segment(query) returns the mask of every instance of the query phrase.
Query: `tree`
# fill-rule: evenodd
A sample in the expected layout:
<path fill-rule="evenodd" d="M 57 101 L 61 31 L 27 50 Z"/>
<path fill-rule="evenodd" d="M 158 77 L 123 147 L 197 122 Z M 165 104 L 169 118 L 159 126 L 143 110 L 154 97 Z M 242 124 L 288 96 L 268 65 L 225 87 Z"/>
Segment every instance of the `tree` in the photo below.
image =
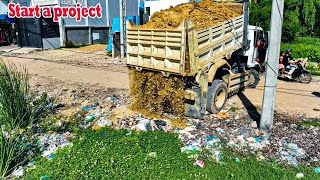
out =
<path fill-rule="evenodd" d="M 302 35 L 307 36 L 313 33 L 315 24 L 316 22 L 316 18 L 315 20 L 316 14 L 316 8 L 314 4 L 317 1 L 315 0 L 304 0 L 303 2 L 302 0 L 302 5 L 300 14 L 301 24 L 303 28 Z"/>
<path fill-rule="evenodd" d="M 283 22 L 282 35 L 282 41 L 285 42 L 289 42 L 295 40 L 295 39 L 299 34 L 302 30 L 300 22 L 300 18 L 302 3 L 304 3 L 299 0 L 286 0 L 285 2 Z M 265 30 L 270 30 L 270 23 L 272 4 L 272 0 L 259 0 L 261 1 L 257 1 L 257 3 L 253 2 L 251 7 L 250 18 L 250 23 L 255 25 L 255 24 L 259 23 L 261 27 Z M 313 29 L 314 28 L 314 24 L 312 20 L 313 19 L 315 19 L 315 17 L 311 15 L 311 16 L 307 13 L 311 10 L 307 8 L 306 7 L 304 11 L 305 15 L 303 16 L 306 19 L 305 24 L 308 24 L 309 29 Z M 305 0 L 308 1 L 315 1 L 313 0 Z M 307 3 L 304 5 L 307 6 Z"/>

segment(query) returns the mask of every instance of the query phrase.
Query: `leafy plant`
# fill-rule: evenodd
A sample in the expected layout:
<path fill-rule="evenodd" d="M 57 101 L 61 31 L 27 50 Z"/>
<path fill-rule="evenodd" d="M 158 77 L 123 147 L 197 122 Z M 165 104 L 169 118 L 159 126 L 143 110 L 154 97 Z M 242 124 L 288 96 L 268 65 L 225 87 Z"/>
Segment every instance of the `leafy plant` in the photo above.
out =
<path fill-rule="evenodd" d="M 14 64 L 5 64 L 2 60 L 0 63 L 0 98 L 0 123 L 9 126 L 10 129 L 14 129 L 14 127 L 19 126 L 25 126 L 29 124 L 33 121 L 33 111 L 31 103 L 33 98 L 30 95 L 29 83 L 28 81 L 29 79 L 27 71 L 24 67 L 20 72 Z"/>
<path fill-rule="evenodd" d="M 24 163 L 27 158 L 27 157 L 22 154 L 26 151 L 26 147 L 21 146 L 20 142 L 18 140 L 20 135 L 16 131 L 6 132 L 3 128 L 1 132 L 0 130 L 0 178 L 3 178 L 7 176 L 9 172 L 10 172 L 23 163 Z"/>

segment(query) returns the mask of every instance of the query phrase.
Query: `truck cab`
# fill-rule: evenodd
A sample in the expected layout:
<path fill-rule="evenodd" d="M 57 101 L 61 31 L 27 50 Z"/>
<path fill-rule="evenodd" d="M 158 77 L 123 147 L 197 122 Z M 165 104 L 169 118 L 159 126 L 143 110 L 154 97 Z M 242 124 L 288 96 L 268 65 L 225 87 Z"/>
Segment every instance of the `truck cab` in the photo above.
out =
<path fill-rule="evenodd" d="M 247 38 L 248 44 L 247 48 L 242 52 L 244 54 L 242 54 L 245 58 L 248 70 L 253 68 L 259 72 L 262 64 L 265 62 L 267 51 L 267 45 L 268 39 L 264 33 L 263 29 L 261 27 L 249 25 L 248 28 Z"/>

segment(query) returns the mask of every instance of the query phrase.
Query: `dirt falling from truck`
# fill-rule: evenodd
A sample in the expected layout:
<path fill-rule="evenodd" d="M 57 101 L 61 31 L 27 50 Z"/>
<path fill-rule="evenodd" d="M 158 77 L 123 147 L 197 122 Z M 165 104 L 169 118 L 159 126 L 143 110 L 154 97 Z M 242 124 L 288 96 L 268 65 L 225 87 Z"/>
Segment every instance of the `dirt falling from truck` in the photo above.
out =
<path fill-rule="evenodd" d="M 212 0 L 203 0 L 198 3 L 194 2 L 182 4 L 165 10 L 161 10 L 160 12 L 155 12 L 152 16 L 149 22 L 141 26 L 136 26 L 136 28 L 143 28 L 149 29 L 147 28 L 166 29 L 174 29 L 178 27 L 184 19 L 190 19 L 195 27 L 196 29 L 200 29 L 208 27 L 227 20 L 233 18 L 242 14 L 242 7 L 243 7 L 241 3 L 230 3 L 212 2 Z"/>
<path fill-rule="evenodd" d="M 162 118 L 169 114 L 172 114 L 177 117 L 178 121 L 183 121 L 185 114 L 185 110 L 184 97 L 185 93 L 184 88 L 184 83 L 182 77 L 171 76 L 169 77 L 165 77 L 160 73 L 147 71 L 139 72 L 134 69 L 130 69 L 129 73 L 130 77 L 130 92 L 132 104 L 131 105 L 131 109 L 152 118 Z"/>

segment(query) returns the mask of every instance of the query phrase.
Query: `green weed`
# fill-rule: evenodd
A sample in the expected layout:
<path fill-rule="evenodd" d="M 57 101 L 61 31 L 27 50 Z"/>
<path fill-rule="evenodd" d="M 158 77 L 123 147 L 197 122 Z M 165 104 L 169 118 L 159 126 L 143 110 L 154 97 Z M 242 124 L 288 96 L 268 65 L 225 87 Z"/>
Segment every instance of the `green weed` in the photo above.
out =
<path fill-rule="evenodd" d="M 304 121 L 300 123 L 302 126 L 309 126 L 320 127 L 320 119 L 312 119 L 308 121 Z"/>
<path fill-rule="evenodd" d="M 320 178 L 312 169 L 302 166 L 298 169 L 287 167 L 271 162 L 270 163 L 257 161 L 255 157 L 250 157 L 246 158 L 230 151 L 223 152 L 223 161 L 217 163 L 212 158 L 200 155 L 199 160 L 205 161 L 205 167 L 201 168 L 193 165 L 194 159 L 188 159 L 187 154 L 181 152 L 180 147 L 184 146 L 175 134 L 160 132 L 138 132 L 132 131 L 129 135 L 127 130 L 104 129 L 100 131 L 85 131 L 79 134 L 80 138 L 74 141 L 74 146 L 65 148 L 57 152 L 54 159 L 49 161 L 45 159 L 39 160 L 36 164 L 36 169 L 27 172 L 25 179 L 38 179 L 42 176 L 48 176 L 49 179 L 294 179 L 297 172 L 303 172 L 307 179 L 316 179 Z"/>

